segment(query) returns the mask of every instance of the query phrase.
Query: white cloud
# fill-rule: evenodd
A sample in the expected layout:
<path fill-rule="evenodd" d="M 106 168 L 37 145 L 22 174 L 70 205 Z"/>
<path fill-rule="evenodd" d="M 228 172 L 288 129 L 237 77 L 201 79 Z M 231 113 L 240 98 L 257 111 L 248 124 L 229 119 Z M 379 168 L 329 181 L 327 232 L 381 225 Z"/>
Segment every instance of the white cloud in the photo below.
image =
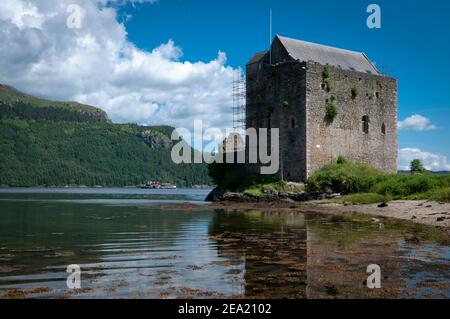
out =
<path fill-rule="evenodd" d="M 399 121 L 399 125 L 398 126 L 399 130 L 405 130 L 418 131 L 420 132 L 425 131 L 434 130 L 437 128 L 435 125 L 431 124 L 431 122 L 428 118 L 421 115 L 416 114 L 407 118 L 403 121 Z"/>
<path fill-rule="evenodd" d="M 416 148 L 404 148 L 399 150 L 398 164 L 399 170 L 409 170 L 411 161 L 415 159 L 420 159 L 424 165 L 426 169 L 433 171 L 450 171 L 450 164 L 447 160 L 447 157 L 442 155 L 426 152 Z"/>
<path fill-rule="evenodd" d="M 183 52 L 171 39 L 151 51 L 141 50 L 128 40 L 125 26 L 117 21 L 117 6 L 129 2 L 133 4 L 156 1 L 146 0 L 1 0 L 0 5 L 0 83 L 11 85 L 28 93 L 42 97 L 63 100 L 73 100 L 97 106 L 106 111 L 114 122 L 134 122 L 142 124 L 166 124 L 178 127 L 192 127 L 194 119 L 202 119 L 205 127 L 213 126 L 223 128 L 232 124 L 231 99 L 231 83 L 236 70 L 226 65 L 226 53 L 220 52 L 215 60 L 191 62 L 182 60 Z M 65 25 L 68 17 L 67 6 L 74 3 L 82 8 L 81 29 L 70 29 Z M 149 33 L 154 31 L 144 30 Z"/>

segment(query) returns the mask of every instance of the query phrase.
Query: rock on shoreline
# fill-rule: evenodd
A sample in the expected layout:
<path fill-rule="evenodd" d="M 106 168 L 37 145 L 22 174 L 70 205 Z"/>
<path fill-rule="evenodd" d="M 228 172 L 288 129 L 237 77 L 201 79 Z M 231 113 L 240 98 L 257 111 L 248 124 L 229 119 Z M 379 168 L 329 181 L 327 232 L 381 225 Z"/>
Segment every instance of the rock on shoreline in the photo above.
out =
<path fill-rule="evenodd" d="M 340 194 L 327 194 L 317 193 L 295 192 L 291 192 L 281 193 L 274 190 L 270 190 L 265 192 L 259 196 L 254 196 L 245 193 L 227 192 L 221 188 L 217 187 L 211 191 L 211 192 L 204 201 L 209 202 L 233 202 L 237 203 L 256 202 L 304 202 L 312 200 L 328 199 L 332 199 L 340 196 Z"/>

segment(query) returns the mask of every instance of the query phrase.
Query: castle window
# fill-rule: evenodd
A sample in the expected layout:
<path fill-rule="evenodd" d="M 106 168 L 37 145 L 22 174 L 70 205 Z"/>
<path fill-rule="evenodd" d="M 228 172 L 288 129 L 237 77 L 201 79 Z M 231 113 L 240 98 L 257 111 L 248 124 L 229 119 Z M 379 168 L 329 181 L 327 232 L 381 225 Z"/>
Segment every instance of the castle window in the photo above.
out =
<path fill-rule="evenodd" d="M 326 89 L 326 84 L 325 83 L 321 83 L 321 89 L 324 90 Z"/>
<path fill-rule="evenodd" d="M 383 123 L 381 129 L 382 134 L 384 134 L 385 136 L 386 132 L 386 127 L 385 123 Z"/>
<path fill-rule="evenodd" d="M 376 92 L 376 95 L 375 93 L 377 100 L 380 96 L 379 92 Z"/>
<path fill-rule="evenodd" d="M 362 121 L 362 125 L 363 131 L 365 134 L 369 134 L 369 125 L 370 119 L 369 121 L 369 116 L 363 116 Z"/>
<path fill-rule="evenodd" d="M 291 128 L 295 128 L 296 124 L 295 122 L 295 118 L 291 118 Z"/>

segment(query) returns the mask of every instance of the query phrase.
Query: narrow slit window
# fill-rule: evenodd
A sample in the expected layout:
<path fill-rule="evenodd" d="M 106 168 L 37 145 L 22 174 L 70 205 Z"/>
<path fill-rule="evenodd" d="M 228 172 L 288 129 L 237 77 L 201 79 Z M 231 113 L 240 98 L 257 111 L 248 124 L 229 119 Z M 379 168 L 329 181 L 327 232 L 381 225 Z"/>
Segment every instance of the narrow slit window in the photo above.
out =
<path fill-rule="evenodd" d="M 296 124 L 295 118 L 291 118 L 291 128 L 295 128 Z"/>
<path fill-rule="evenodd" d="M 383 123 L 381 129 L 382 134 L 385 135 L 386 133 L 386 127 L 385 123 Z"/>
<path fill-rule="evenodd" d="M 363 116 L 362 121 L 362 127 L 363 131 L 365 134 L 369 134 L 369 122 L 370 124 L 369 116 Z"/>

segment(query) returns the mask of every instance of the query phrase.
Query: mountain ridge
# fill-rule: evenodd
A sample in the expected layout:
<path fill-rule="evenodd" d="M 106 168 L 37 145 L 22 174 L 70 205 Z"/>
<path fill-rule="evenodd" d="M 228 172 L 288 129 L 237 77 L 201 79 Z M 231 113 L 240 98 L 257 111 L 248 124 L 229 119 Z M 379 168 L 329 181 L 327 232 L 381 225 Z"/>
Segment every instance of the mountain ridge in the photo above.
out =
<path fill-rule="evenodd" d="M 0 84 L 0 118 L 16 118 L 30 120 L 34 120 L 41 119 L 55 121 L 86 122 L 111 122 L 106 112 L 96 107 L 71 101 L 55 101 L 38 98 L 20 91 L 8 85 Z"/>

